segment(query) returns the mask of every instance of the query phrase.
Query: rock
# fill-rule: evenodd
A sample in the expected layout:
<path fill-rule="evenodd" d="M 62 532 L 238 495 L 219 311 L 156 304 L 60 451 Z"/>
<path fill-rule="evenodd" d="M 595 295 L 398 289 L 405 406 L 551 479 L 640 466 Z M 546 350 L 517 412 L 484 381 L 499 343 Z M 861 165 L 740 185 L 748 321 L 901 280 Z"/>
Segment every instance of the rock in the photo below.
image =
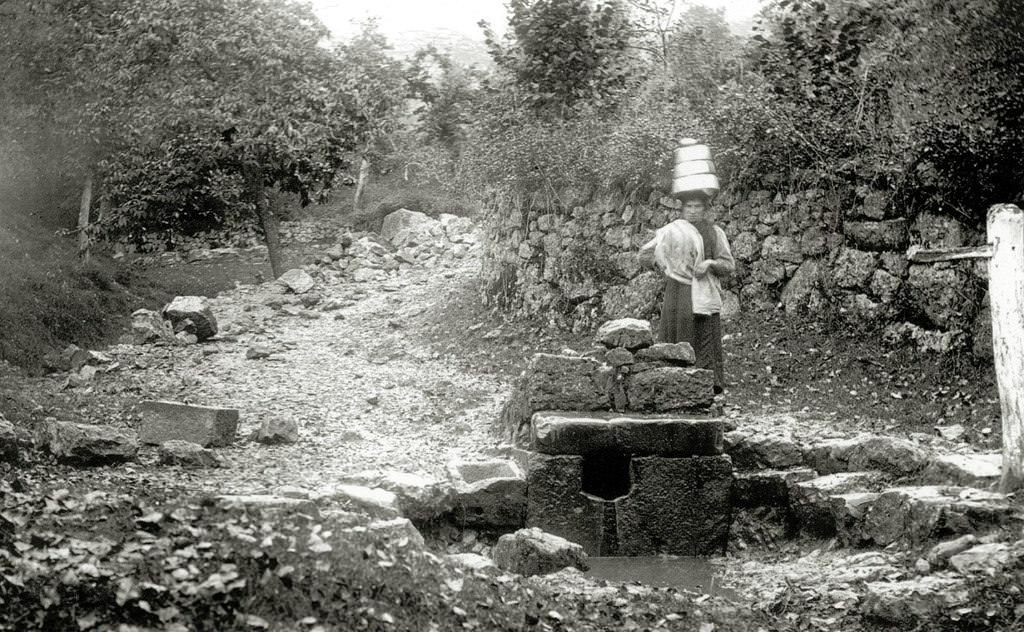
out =
<path fill-rule="evenodd" d="M 381 238 L 398 247 L 409 245 L 431 243 L 444 235 L 444 229 L 439 221 L 432 218 L 421 212 L 404 209 L 399 209 L 384 217 L 380 234 Z"/>
<path fill-rule="evenodd" d="M 929 463 L 930 455 L 924 449 L 914 442 L 902 438 L 879 436 L 860 437 L 851 445 L 847 454 L 847 466 L 849 470 L 879 470 L 900 476 L 910 476 L 920 471 Z"/>
<path fill-rule="evenodd" d="M 632 351 L 653 344 L 654 338 L 651 326 L 649 321 L 632 318 L 623 318 L 606 322 L 599 327 L 596 334 L 596 340 L 609 348 L 622 347 Z"/>
<path fill-rule="evenodd" d="M 935 429 L 936 433 L 946 441 L 956 442 L 961 440 L 964 436 L 966 432 L 966 428 L 961 424 L 951 424 L 953 425 L 941 426 L 936 426 Z"/>
<path fill-rule="evenodd" d="M 263 420 L 258 428 L 254 433 L 253 439 L 259 443 L 271 445 L 288 444 L 299 442 L 299 430 L 297 422 L 293 418 L 287 417 L 272 417 Z"/>
<path fill-rule="evenodd" d="M 218 447 L 228 445 L 234 440 L 239 418 L 239 411 L 234 409 L 197 406 L 167 401 L 146 400 L 141 403 L 142 420 L 139 432 L 139 438 L 143 443 L 158 444 L 175 439 L 194 442 L 206 447 L 214 446 Z"/>
<path fill-rule="evenodd" d="M 18 462 L 20 458 L 20 447 L 17 433 L 13 424 L 0 415 L 0 462 L 7 462 L 11 463 Z"/>
<path fill-rule="evenodd" d="M 531 450 L 546 454 L 583 454 L 614 449 L 633 455 L 692 456 L 709 456 L 721 454 L 724 422 L 704 419 L 650 418 L 605 415 L 604 418 L 563 412 L 538 412 L 533 417 L 531 424 Z"/>
<path fill-rule="evenodd" d="M 382 269 L 362 267 L 357 269 L 353 273 L 353 281 L 361 283 L 383 280 L 388 275 Z"/>
<path fill-rule="evenodd" d="M 160 444 L 158 451 L 159 463 L 166 465 L 174 465 L 186 467 L 222 467 L 222 461 L 213 451 L 191 441 L 171 440 Z"/>
<path fill-rule="evenodd" d="M 792 484 L 789 489 L 791 511 L 801 532 L 820 537 L 841 536 L 844 540 L 856 543 L 861 539 L 859 525 L 868 508 L 879 496 L 871 489 L 878 486 L 882 476 L 879 472 L 852 472 L 832 474 Z"/>
<path fill-rule="evenodd" d="M 586 555 L 580 545 L 534 528 L 517 530 L 515 533 L 502 535 L 493 548 L 492 557 L 496 565 L 503 570 L 525 576 L 548 574 L 571 566 L 583 570 L 588 570 Z"/>
<path fill-rule="evenodd" d="M 863 613 L 889 624 L 908 626 L 942 612 L 946 609 L 966 605 L 970 598 L 969 588 L 963 579 L 947 573 L 929 575 L 907 580 L 891 582 L 869 582 L 865 584 L 866 593 L 862 608 Z"/>
<path fill-rule="evenodd" d="M 987 454 L 958 454 L 938 455 L 928 464 L 921 476 L 921 481 L 926 484 L 937 485 L 955 485 L 985 488 L 990 488 L 997 484 L 1001 476 L 1002 466 L 1002 453 L 989 453 Z"/>
<path fill-rule="evenodd" d="M 682 366 L 692 366 L 696 363 L 695 353 L 692 346 L 687 342 L 681 342 L 677 343 L 655 343 L 648 347 L 639 349 L 636 354 L 637 361 L 663 361 Z"/>
<path fill-rule="evenodd" d="M 222 506 L 228 508 L 242 508 L 246 510 L 255 510 L 265 515 L 290 515 L 301 514 L 316 518 L 320 518 L 320 513 L 316 504 L 310 500 L 267 494 L 254 494 L 252 495 L 219 495 L 214 498 Z"/>
<path fill-rule="evenodd" d="M 634 356 L 631 352 L 624 348 L 620 347 L 608 350 L 604 357 L 604 361 L 614 367 L 629 365 L 634 363 Z"/>
<path fill-rule="evenodd" d="M 767 260 L 777 260 L 787 263 L 800 264 L 804 258 L 800 245 L 796 238 L 789 236 L 770 235 L 764 239 L 761 248 L 761 258 Z"/>
<path fill-rule="evenodd" d="M 379 519 L 371 521 L 364 529 L 377 541 L 404 548 L 410 545 L 417 549 L 422 549 L 426 546 L 422 535 L 408 518 L 399 517 L 387 519 Z M 359 529 L 358 526 L 351 529 Z"/>
<path fill-rule="evenodd" d="M 877 266 L 877 259 L 875 254 L 850 248 L 842 248 L 828 277 L 840 288 L 851 289 L 861 287 L 867 283 Z"/>
<path fill-rule="evenodd" d="M 812 295 L 817 289 L 820 272 L 820 264 L 817 260 L 811 259 L 802 263 L 793 276 L 787 283 L 780 296 L 781 302 L 787 314 L 799 314 L 806 310 Z"/>
<path fill-rule="evenodd" d="M 714 377 L 711 370 L 688 367 L 660 367 L 629 376 L 626 386 L 629 409 L 637 411 L 695 411 L 706 410 L 714 401 L 713 381 Z"/>
<path fill-rule="evenodd" d="M 139 447 L 135 434 L 127 430 L 113 427 L 52 420 L 47 423 L 45 430 L 47 442 L 50 452 L 56 456 L 59 461 L 73 464 L 88 465 L 100 465 L 131 460 L 135 458 Z"/>
<path fill-rule="evenodd" d="M 249 347 L 246 352 L 246 359 L 264 359 L 270 357 L 274 351 L 266 345 L 256 344 Z"/>
<path fill-rule="evenodd" d="M 203 341 L 217 334 L 217 322 L 209 306 L 209 302 L 205 297 L 197 296 L 178 296 L 162 310 L 163 316 L 172 323 L 175 332 L 185 331 L 196 336 L 198 341 Z M 188 327 L 187 321 L 191 321 L 191 327 Z"/>
<path fill-rule="evenodd" d="M 1004 542 L 980 544 L 964 551 L 953 555 L 948 560 L 949 566 L 962 575 L 977 574 L 986 574 L 991 575 L 1001 572 L 1012 563 L 1020 559 L 1022 551 L 1014 552 L 1009 544 Z"/>
<path fill-rule="evenodd" d="M 906 295 L 913 307 L 921 311 L 935 327 L 945 330 L 961 328 L 972 320 L 977 312 L 984 289 L 979 279 L 973 275 L 970 269 L 950 263 L 910 265 L 906 282 Z"/>
<path fill-rule="evenodd" d="M 966 488 L 933 486 L 909 486 L 889 489 L 881 493 L 865 517 L 861 532 L 864 539 L 880 546 L 887 546 L 893 543 L 919 545 L 938 536 L 972 533 L 1006 525 L 1020 524 L 1020 516 L 1005 495 Z"/>
<path fill-rule="evenodd" d="M 500 459 L 484 461 L 454 461 L 448 464 L 448 471 L 454 487 L 453 512 L 456 522 L 463 526 L 482 527 L 521 527 L 524 523 L 527 505 L 527 484 L 522 471 L 514 461 Z"/>
<path fill-rule="evenodd" d="M 391 518 L 401 517 L 401 513 L 397 495 L 387 490 L 352 484 L 340 484 L 333 488 L 331 496 L 332 500 L 342 500 L 350 503 L 377 516 L 390 519 Z"/>
<path fill-rule="evenodd" d="M 455 491 L 452 485 L 419 475 L 387 470 L 372 470 L 358 473 L 344 478 L 344 482 L 389 491 L 395 495 L 398 509 L 402 515 L 416 522 L 425 522 L 435 519 L 451 510 L 454 504 Z"/>
<path fill-rule="evenodd" d="M 474 553 L 459 553 L 455 554 L 449 554 L 444 557 L 453 564 L 461 568 L 472 571 L 480 571 L 497 570 L 497 566 L 492 559 L 482 555 Z"/>
<path fill-rule="evenodd" d="M 129 337 L 134 344 L 142 344 L 162 340 L 169 341 L 174 339 L 174 332 L 172 324 L 159 313 L 148 309 L 139 309 L 132 313 L 131 333 Z"/>
<path fill-rule="evenodd" d="M 316 284 L 315 280 L 306 272 L 298 267 L 284 272 L 277 280 L 285 286 L 292 292 L 296 294 L 303 294 L 310 291 Z"/>
<path fill-rule="evenodd" d="M 84 366 L 96 367 L 104 365 L 109 365 L 114 363 L 113 358 L 106 354 L 96 351 L 83 349 L 75 347 L 75 349 L 71 355 L 69 370 L 75 372 L 80 371 Z"/>
<path fill-rule="evenodd" d="M 606 318 L 617 319 L 640 315 L 646 316 L 655 314 L 659 308 L 659 297 L 665 285 L 665 281 L 658 273 L 651 271 L 644 271 L 631 278 L 629 282 L 624 285 L 616 285 L 609 288 L 601 295 L 601 308 Z M 635 258 L 634 254 L 630 253 L 631 257 Z"/>
<path fill-rule="evenodd" d="M 909 226 L 905 217 L 882 221 L 848 221 L 843 223 L 843 232 L 855 247 L 864 250 L 877 252 L 886 251 L 897 251 L 906 249 L 909 238 Z"/>
<path fill-rule="evenodd" d="M 978 544 L 978 538 L 973 534 L 967 534 L 953 540 L 942 542 L 931 548 L 927 554 L 926 559 L 933 567 L 941 568 L 945 567 L 952 556 L 963 552 Z"/>
<path fill-rule="evenodd" d="M 323 253 L 333 261 L 341 260 L 346 254 L 346 249 L 343 245 L 339 244 L 335 244 L 327 248 Z"/>

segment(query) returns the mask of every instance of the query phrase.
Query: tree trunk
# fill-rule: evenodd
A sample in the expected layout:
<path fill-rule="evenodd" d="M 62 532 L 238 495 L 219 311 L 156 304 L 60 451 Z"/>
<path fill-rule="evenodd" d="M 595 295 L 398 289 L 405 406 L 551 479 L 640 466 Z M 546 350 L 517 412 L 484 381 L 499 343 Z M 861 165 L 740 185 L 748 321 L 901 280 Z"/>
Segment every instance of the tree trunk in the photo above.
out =
<path fill-rule="evenodd" d="M 273 208 L 268 200 L 264 185 L 262 168 L 255 168 L 248 174 L 250 193 L 253 197 L 257 213 L 264 233 L 272 275 L 275 280 L 284 273 L 279 230 L 279 222 Z"/>
<path fill-rule="evenodd" d="M 83 188 L 81 198 L 78 221 L 78 253 L 84 262 L 88 262 L 90 258 L 90 238 L 88 234 L 88 230 L 92 198 L 93 178 L 91 174 L 86 176 Z"/>
<path fill-rule="evenodd" d="M 1000 487 L 1005 493 L 1024 488 L 1024 212 L 1015 205 L 1005 204 L 991 207 L 988 214 L 988 241 L 994 247 L 989 269 L 989 294 L 992 310 L 994 362 L 1002 413 L 1003 470 Z"/>
<path fill-rule="evenodd" d="M 353 203 L 353 211 L 358 211 L 361 206 L 363 192 L 368 176 L 370 164 L 364 155 L 361 160 L 357 183 Z"/>

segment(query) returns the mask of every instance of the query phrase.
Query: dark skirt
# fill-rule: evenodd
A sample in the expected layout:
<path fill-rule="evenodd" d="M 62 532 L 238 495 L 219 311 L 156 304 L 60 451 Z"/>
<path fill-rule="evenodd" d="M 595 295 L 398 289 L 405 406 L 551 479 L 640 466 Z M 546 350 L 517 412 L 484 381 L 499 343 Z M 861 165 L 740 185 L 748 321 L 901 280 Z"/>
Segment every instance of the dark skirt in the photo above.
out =
<path fill-rule="evenodd" d="M 724 389 L 724 358 L 722 342 L 720 314 L 704 315 L 693 315 L 691 286 L 668 278 L 665 291 L 659 326 L 659 340 L 664 343 L 689 342 L 695 351 L 697 367 L 714 370 L 714 389 L 717 394 Z"/>

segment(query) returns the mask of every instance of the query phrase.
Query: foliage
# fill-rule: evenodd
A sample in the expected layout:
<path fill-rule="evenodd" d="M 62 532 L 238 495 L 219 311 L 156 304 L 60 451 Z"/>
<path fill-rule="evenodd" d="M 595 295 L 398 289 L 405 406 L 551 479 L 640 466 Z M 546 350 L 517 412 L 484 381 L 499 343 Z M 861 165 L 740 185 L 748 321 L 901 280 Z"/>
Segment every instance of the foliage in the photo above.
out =
<path fill-rule="evenodd" d="M 414 112 L 418 117 L 419 141 L 427 145 L 436 145 L 446 150 L 453 158 L 457 158 L 466 137 L 466 129 L 472 120 L 472 112 L 484 74 L 475 68 L 462 66 L 448 54 L 439 52 L 432 46 L 417 52 L 412 58 L 408 72 L 409 94 L 423 103 Z"/>
<path fill-rule="evenodd" d="M 613 105 L 630 84 L 631 78 L 638 74 L 639 68 L 631 63 L 629 52 L 630 40 L 627 14 L 619 0 L 513 0 L 509 3 L 508 30 L 503 45 L 489 27 L 484 28 L 492 56 L 500 69 L 510 75 L 530 108 L 549 116 L 566 117 L 578 105 Z"/>
<path fill-rule="evenodd" d="M 37 630 L 100 630 L 121 624 L 169 629 L 219 630 L 294 629 L 299 625 L 329 629 L 404 630 L 603 630 L 609 626 L 698 625 L 702 617 L 686 613 L 688 599 L 646 591 L 642 598 L 624 589 L 600 596 L 562 595 L 550 588 L 508 575 L 457 568 L 400 537 L 386 538 L 365 529 L 367 518 L 349 514 L 342 520 L 322 520 L 298 513 L 265 512 L 222 507 L 215 501 L 176 499 L 173 490 L 149 489 L 79 491 L 67 488 L 27 491 L 0 481 L 0 596 L 6 605 L 0 616 L 0 629 Z"/>

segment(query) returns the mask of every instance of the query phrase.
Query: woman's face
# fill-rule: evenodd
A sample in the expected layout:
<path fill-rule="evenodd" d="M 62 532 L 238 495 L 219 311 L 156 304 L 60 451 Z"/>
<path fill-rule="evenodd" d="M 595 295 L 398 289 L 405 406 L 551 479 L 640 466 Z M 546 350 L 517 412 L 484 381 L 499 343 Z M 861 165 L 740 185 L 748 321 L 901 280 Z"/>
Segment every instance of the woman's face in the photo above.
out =
<path fill-rule="evenodd" d="M 701 200 L 695 199 L 691 199 L 684 202 L 682 209 L 683 218 L 690 222 L 703 220 L 706 209 L 706 205 Z"/>

